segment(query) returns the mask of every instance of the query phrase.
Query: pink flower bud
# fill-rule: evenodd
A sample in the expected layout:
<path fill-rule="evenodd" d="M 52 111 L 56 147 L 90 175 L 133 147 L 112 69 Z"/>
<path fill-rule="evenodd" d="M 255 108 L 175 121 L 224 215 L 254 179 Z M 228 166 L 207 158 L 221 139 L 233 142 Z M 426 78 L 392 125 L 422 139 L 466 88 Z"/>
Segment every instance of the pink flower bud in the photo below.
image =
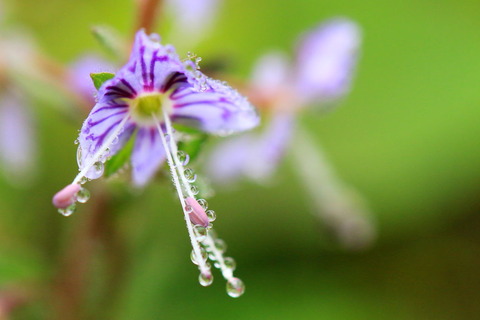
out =
<path fill-rule="evenodd" d="M 52 200 L 53 205 L 59 209 L 63 209 L 68 207 L 73 204 L 76 200 L 76 195 L 82 187 L 78 184 L 70 184 L 55 194 Z"/>

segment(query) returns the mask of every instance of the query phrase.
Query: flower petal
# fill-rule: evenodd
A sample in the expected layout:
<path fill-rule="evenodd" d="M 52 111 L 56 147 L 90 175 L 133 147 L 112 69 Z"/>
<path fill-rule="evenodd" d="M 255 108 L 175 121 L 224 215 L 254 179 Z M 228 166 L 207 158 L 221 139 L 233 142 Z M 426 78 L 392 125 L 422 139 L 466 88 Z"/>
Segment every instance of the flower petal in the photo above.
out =
<path fill-rule="evenodd" d="M 301 42 L 298 50 L 296 83 L 298 92 L 309 102 L 320 99 L 334 99 L 344 94 L 348 91 L 350 83 L 352 71 L 356 63 L 358 50 L 361 40 L 360 30 L 355 23 L 346 19 L 334 19 L 306 35 Z"/>
<path fill-rule="evenodd" d="M 133 49 L 128 64 L 118 73 L 118 78 L 123 78 L 132 85 L 136 92 L 155 91 L 165 92 L 164 84 L 168 78 L 173 73 L 178 72 L 185 73 L 185 68 L 172 46 L 168 45 L 164 46 L 159 43 L 159 36 L 155 34 L 147 36 L 143 29 L 137 32 Z M 119 83 L 113 79 L 111 85 L 115 86 Z"/>
<path fill-rule="evenodd" d="M 170 95 L 174 108 L 172 116 L 173 121 L 198 128 L 206 132 L 222 135 L 227 135 L 233 133 L 250 129 L 258 125 L 259 121 L 259 117 L 254 107 L 250 104 L 246 98 L 242 96 L 235 90 L 220 82 L 208 78 L 204 78 L 206 90 L 202 91 L 192 87 L 183 87 L 176 90 Z"/>
<path fill-rule="evenodd" d="M 132 167 L 132 178 L 135 185 L 139 187 L 145 185 L 154 175 L 165 159 L 165 151 L 162 144 L 160 136 L 156 128 L 140 128 L 137 133 L 135 144 L 131 159 Z"/>
<path fill-rule="evenodd" d="M 232 184 L 242 177 L 248 177 L 261 183 L 271 177 L 283 156 L 289 143 L 292 134 L 294 121 L 293 117 L 288 114 L 275 114 L 265 131 L 259 134 L 245 134 L 227 140 L 218 145 L 211 154 L 207 169 L 207 173 L 212 180 L 220 184 Z"/>
<path fill-rule="evenodd" d="M 122 124 L 123 119 L 128 116 L 128 106 L 125 104 L 119 104 L 97 103 L 83 124 L 78 140 L 81 151 L 79 155 L 79 169 L 81 170 L 92 161 L 97 161 L 97 159 L 93 160 L 95 155 L 106 142 L 109 136 L 119 130 L 118 137 L 118 141 L 108 146 L 110 150 L 103 156 L 110 156 L 116 153 L 128 139 L 132 133 L 135 125 L 128 119 L 123 128 L 118 127 Z M 91 170 L 85 176 L 92 179 L 97 178 L 97 175 Z"/>

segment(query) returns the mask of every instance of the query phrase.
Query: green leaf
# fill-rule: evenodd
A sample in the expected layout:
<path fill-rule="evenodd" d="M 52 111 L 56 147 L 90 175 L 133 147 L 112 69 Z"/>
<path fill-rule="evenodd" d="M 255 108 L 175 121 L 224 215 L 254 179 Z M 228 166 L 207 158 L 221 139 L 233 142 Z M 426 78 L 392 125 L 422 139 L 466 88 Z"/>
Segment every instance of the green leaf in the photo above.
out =
<path fill-rule="evenodd" d="M 204 144 L 207 140 L 209 135 L 205 134 L 196 134 L 198 135 L 194 135 L 190 136 L 188 140 L 183 141 L 179 142 L 178 146 L 179 150 L 181 150 L 185 152 L 189 155 L 190 159 L 190 160 L 194 160 L 199 154 Z"/>
<path fill-rule="evenodd" d="M 108 160 L 105 164 L 105 172 L 104 170 L 105 177 L 109 177 L 116 173 L 120 169 L 124 166 L 131 155 L 133 148 L 136 134 L 133 134 L 132 136 L 123 148 L 116 154 Z"/>
<path fill-rule="evenodd" d="M 114 78 L 115 75 L 113 73 L 109 73 L 104 72 L 100 73 L 91 73 L 90 76 L 96 89 L 99 90 L 102 85 L 107 81 L 113 78 Z"/>

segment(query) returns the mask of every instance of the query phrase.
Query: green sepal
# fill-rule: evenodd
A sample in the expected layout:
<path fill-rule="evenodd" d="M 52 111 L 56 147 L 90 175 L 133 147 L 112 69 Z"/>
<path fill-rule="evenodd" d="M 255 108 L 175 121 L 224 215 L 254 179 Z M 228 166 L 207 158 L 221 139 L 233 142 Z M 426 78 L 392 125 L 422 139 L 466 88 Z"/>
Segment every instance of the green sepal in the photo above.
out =
<path fill-rule="evenodd" d="M 125 166 L 126 163 L 130 157 L 132 153 L 136 134 L 135 132 L 130 138 L 123 148 L 122 148 L 113 156 L 105 163 L 105 168 L 104 173 L 105 177 L 109 177 L 116 173 L 120 169 Z"/>
<path fill-rule="evenodd" d="M 115 74 L 111 73 L 103 72 L 101 73 L 91 73 L 90 76 L 96 89 L 99 90 L 102 85 L 107 81 L 113 78 L 114 78 Z"/>

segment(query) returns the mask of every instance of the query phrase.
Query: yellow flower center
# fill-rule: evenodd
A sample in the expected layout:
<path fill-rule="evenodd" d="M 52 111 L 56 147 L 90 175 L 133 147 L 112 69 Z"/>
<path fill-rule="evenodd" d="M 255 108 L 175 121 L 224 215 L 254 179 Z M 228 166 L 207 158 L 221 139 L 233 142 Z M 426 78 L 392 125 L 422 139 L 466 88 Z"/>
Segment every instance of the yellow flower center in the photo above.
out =
<path fill-rule="evenodd" d="M 138 123 L 147 125 L 151 125 L 155 124 L 153 115 L 159 119 L 163 119 L 164 110 L 168 115 L 172 109 L 172 105 L 170 101 L 165 94 L 155 92 L 153 93 L 146 93 L 139 96 L 133 99 L 129 99 L 128 103 L 130 107 L 130 112 L 134 120 Z"/>

